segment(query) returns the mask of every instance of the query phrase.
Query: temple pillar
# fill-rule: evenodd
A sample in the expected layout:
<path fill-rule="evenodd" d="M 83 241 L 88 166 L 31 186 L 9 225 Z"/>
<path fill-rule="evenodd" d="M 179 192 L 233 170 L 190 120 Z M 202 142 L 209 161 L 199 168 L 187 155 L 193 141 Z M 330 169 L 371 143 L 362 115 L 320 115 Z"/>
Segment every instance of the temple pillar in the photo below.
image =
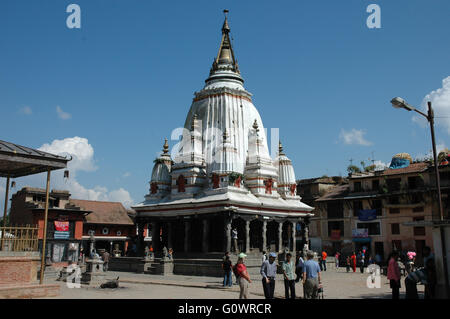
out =
<path fill-rule="evenodd" d="M 225 251 L 230 252 L 231 248 L 231 226 L 232 220 L 230 219 L 225 219 L 224 229 L 225 235 Z"/>
<path fill-rule="evenodd" d="M 187 220 L 185 220 L 185 226 L 184 243 L 184 252 L 188 252 L 190 247 L 190 234 L 191 222 Z"/>
<path fill-rule="evenodd" d="M 154 253 L 156 253 L 159 249 L 159 230 L 158 225 L 156 222 L 152 222 L 151 224 L 152 240 L 152 245 Z"/>
<path fill-rule="evenodd" d="M 282 232 L 283 222 L 279 222 L 278 233 L 278 248 L 277 246 L 278 252 L 280 252 L 282 251 Z"/>
<path fill-rule="evenodd" d="M 295 258 L 296 252 L 296 222 L 292 222 L 292 253 Z"/>
<path fill-rule="evenodd" d="M 203 225 L 202 244 L 202 249 L 203 253 L 207 253 L 209 250 L 209 222 L 207 219 L 203 219 Z"/>
<path fill-rule="evenodd" d="M 245 250 L 244 248 L 245 253 L 248 253 L 250 250 L 250 220 L 245 220 Z"/>
<path fill-rule="evenodd" d="M 265 220 L 263 220 L 262 231 L 262 249 L 264 251 L 266 251 L 267 247 L 267 221 Z"/>
<path fill-rule="evenodd" d="M 144 254 L 144 227 L 145 225 L 143 221 L 138 221 L 137 226 L 137 230 L 138 234 L 137 235 L 136 250 L 137 256 L 143 256 Z"/>

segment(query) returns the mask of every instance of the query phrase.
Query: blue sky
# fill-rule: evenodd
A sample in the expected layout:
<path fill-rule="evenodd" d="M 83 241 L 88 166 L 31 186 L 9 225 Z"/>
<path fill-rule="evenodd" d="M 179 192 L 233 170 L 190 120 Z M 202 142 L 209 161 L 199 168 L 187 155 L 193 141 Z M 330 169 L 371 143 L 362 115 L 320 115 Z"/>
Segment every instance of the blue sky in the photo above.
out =
<path fill-rule="evenodd" d="M 56 140 L 71 142 L 78 136 L 82 151 L 87 151 L 86 157 L 78 159 L 70 187 L 79 187 L 100 199 L 140 202 L 146 193 L 154 158 L 161 149 L 164 137 L 169 137 L 172 130 L 183 125 L 195 91 L 202 88 L 218 48 L 224 8 L 228 9 L 234 48 L 246 87 L 251 93 L 266 127 L 279 129 L 285 152 L 293 161 L 297 178 L 345 174 L 351 157 L 357 163 L 370 157 L 387 164 L 394 153 L 409 152 L 413 157 L 427 154 L 431 150 L 429 128 L 406 111 L 393 109 L 389 102 L 392 97 L 401 96 L 419 107 L 428 93 L 436 104 L 436 116 L 441 116 L 436 131 L 439 146 L 449 146 L 450 122 L 450 80 L 444 84 L 443 80 L 450 76 L 450 2 L 446 0 L 424 1 L 403 0 L 289 1 L 145 1 L 57 0 L 37 1 L 5 0 L 0 2 L 0 139 L 36 148 L 47 144 L 57 148 L 64 144 L 50 144 Z M 71 2 L 81 6 L 81 29 L 68 29 L 66 8 Z M 381 7 L 381 29 L 368 29 L 366 7 L 373 2 Z M 42 184 L 36 179 L 17 180 L 19 187 L 27 183 Z M 58 175 L 52 181 L 55 187 L 64 187 Z"/>

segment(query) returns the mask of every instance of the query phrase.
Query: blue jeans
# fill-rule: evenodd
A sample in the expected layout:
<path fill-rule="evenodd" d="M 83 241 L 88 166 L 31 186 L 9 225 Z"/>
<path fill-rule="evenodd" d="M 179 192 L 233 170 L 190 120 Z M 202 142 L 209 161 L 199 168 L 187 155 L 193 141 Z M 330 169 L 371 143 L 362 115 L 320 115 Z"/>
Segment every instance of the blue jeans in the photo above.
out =
<path fill-rule="evenodd" d="M 228 271 L 230 272 L 225 272 L 224 275 L 223 285 L 224 287 L 227 286 L 232 287 L 232 271 Z"/>

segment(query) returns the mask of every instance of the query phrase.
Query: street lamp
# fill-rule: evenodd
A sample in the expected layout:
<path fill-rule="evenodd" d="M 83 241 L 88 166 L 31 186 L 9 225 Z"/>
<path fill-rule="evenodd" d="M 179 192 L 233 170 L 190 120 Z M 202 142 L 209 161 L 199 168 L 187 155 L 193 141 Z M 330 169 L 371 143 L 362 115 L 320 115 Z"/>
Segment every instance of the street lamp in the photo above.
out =
<path fill-rule="evenodd" d="M 427 102 L 428 108 L 428 114 L 423 113 L 407 103 L 403 98 L 399 97 L 394 97 L 391 101 L 392 106 L 395 108 L 402 108 L 408 111 L 414 111 L 418 113 L 426 118 L 430 124 L 433 152 L 433 157 L 435 170 L 436 180 L 436 185 L 438 196 L 438 201 L 440 220 L 442 223 L 444 220 L 444 216 L 442 202 L 440 183 L 440 178 L 438 166 L 438 161 L 436 148 L 434 128 L 434 113 L 430 101 Z M 443 260 L 446 285 L 448 285 L 448 273 L 446 255 L 445 241 L 445 237 L 442 224 L 440 228 L 441 242 L 442 254 Z M 435 219 L 433 215 L 433 220 Z"/>

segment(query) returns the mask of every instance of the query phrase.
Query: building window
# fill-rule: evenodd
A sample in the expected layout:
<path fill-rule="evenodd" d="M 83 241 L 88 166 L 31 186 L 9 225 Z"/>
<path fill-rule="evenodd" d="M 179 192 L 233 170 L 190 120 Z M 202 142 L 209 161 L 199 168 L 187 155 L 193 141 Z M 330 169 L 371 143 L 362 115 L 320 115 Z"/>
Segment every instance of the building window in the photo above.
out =
<path fill-rule="evenodd" d="M 400 233 L 400 224 L 396 223 L 392 223 L 394 224 L 391 224 L 391 234 L 395 235 L 399 235 Z"/>
<path fill-rule="evenodd" d="M 382 214 L 382 201 L 380 200 L 373 200 L 372 203 L 372 209 L 375 209 L 376 210 L 376 214 L 377 216 L 381 216 Z"/>
<path fill-rule="evenodd" d="M 353 215 L 354 217 L 358 217 L 359 215 L 359 211 L 362 210 L 363 210 L 363 205 L 362 201 L 354 201 L 353 204 Z"/>
<path fill-rule="evenodd" d="M 400 204 L 399 196 L 390 196 L 388 199 L 389 204 L 393 205 L 397 205 Z"/>
<path fill-rule="evenodd" d="M 413 177 L 408 177 L 408 188 L 411 189 L 416 189 L 422 187 L 423 187 L 424 183 L 422 178 L 418 176 L 411 176 Z"/>
<path fill-rule="evenodd" d="M 362 191 L 361 182 L 354 182 L 354 191 L 356 192 L 360 192 Z"/>
<path fill-rule="evenodd" d="M 328 237 L 331 237 L 332 231 L 334 231 L 338 230 L 340 233 L 340 237 L 344 237 L 344 222 L 342 221 L 329 221 L 328 224 Z"/>
<path fill-rule="evenodd" d="M 327 203 L 327 215 L 329 219 L 334 218 L 343 218 L 343 202 L 341 201 L 333 201 L 335 202 L 331 202 Z"/>
<path fill-rule="evenodd" d="M 379 181 L 377 178 L 376 180 L 372 180 L 372 190 L 374 191 L 378 191 L 379 189 L 380 183 L 379 185 Z"/>
<path fill-rule="evenodd" d="M 424 212 L 424 207 L 422 206 L 417 206 L 419 207 L 415 207 L 411 210 L 414 212 Z"/>
<path fill-rule="evenodd" d="M 415 226 L 413 230 L 414 236 L 425 236 L 426 234 L 425 227 L 421 226 Z M 424 219 L 424 217 L 422 216 L 420 217 L 416 217 L 412 220 L 417 221 L 423 221 Z"/>
<path fill-rule="evenodd" d="M 398 214 L 400 213 L 400 209 L 398 208 L 390 208 L 389 211 L 390 214 Z"/>
<path fill-rule="evenodd" d="M 423 195 L 420 193 L 415 193 L 417 194 L 412 194 L 411 203 L 414 204 L 418 204 L 423 202 L 424 201 L 423 199 Z"/>
<path fill-rule="evenodd" d="M 381 230 L 380 223 L 378 222 L 372 222 L 370 223 L 357 223 L 357 228 L 364 228 L 368 229 L 368 234 L 371 235 L 381 235 Z"/>
<path fill-rule="evenodd" d="M 386 182 L 389 191 L 396 191 L 400 190 L 401 186 L 401 178 L 390 178 L 392 179 L 387 179 Z"/>

